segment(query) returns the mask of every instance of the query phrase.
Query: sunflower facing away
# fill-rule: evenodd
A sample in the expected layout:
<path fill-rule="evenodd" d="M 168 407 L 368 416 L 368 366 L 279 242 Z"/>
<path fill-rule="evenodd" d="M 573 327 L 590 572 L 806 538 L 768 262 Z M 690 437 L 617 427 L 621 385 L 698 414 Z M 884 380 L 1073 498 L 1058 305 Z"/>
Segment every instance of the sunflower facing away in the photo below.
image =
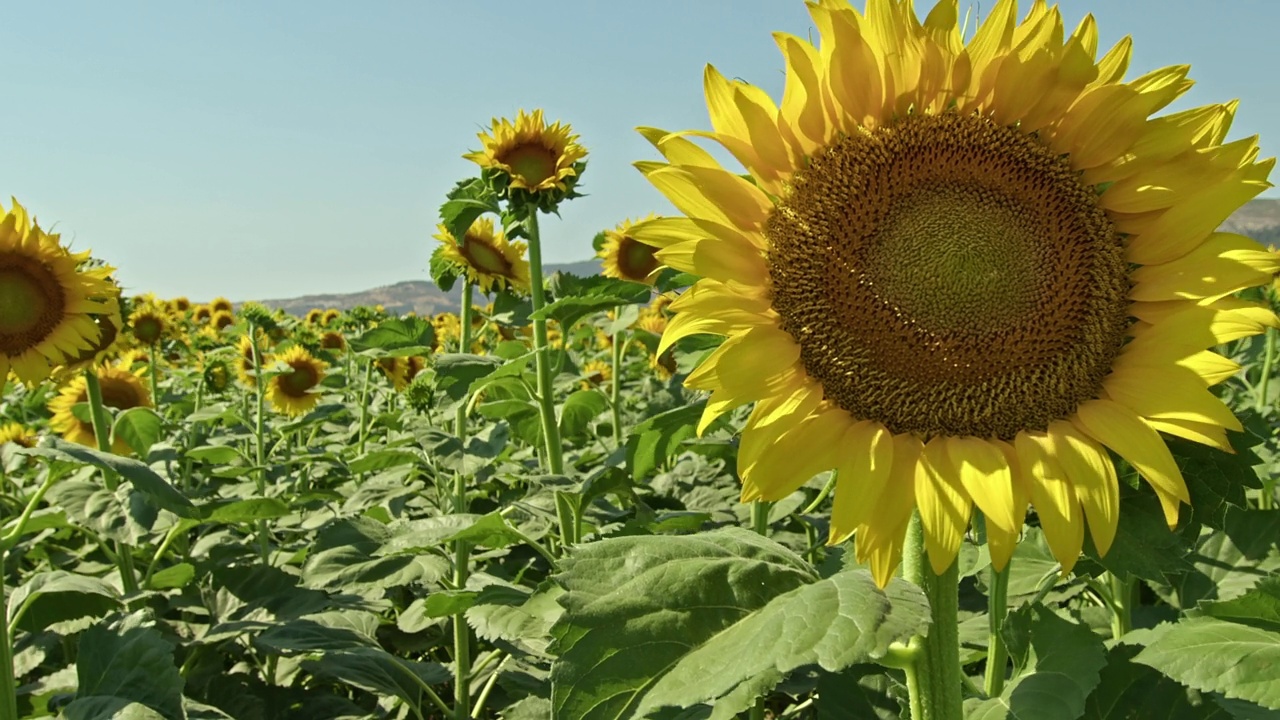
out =
<path fill-rule="evenodd" d="M 92 447 L 97 447 L 92 423 L 81 421 L 72 410 L 77 404 L 89 402 L 86 381 L 84 375 L 77 375 L 49 402 L 48 408 L 52 415 L 48 426 L 68 441 Z M 136 407 L 152 407 L 151 396 L 145 384 L 137 372 L 132 372 L 125 367 L 114 366 L 99 366 L 96 370 L 105 406 L 121 411 Z M 110 450 L 117 455 L 126 455 L 132 452 L 127 443 L 117 437 Z"/>
<path fill-rule="evenodd" d="M 434 236 L 443 245 L 436 251 L 483 292 L 488 294 L 495 290 L 509 289 L 521 293 L 528 293 L 530 288 L 529 265 L 525 257 L 526 245 L 520 241 L 509 241 L 500 230 L 496 231 L 492 219 L 483 216 L 473 223 L 467 233 L 462 244 L 442 225 L 437 226 L 438 233 Z"/>
<path fill-rule="evenodd" d="M 597 254 L 602 261 L 603 270 L 602 274 L 608 277 L 635 282 L 652 284 L 656 278 L 656 271 L 662 266 L 655 256 L 655 248 L 637 240 L 631 232 L 633 227 L 654 220 L 652 217 L 638 223 L 627 221 L 621 223 L 614 229 L 604 231 L 604 240 Z"/>
<path fill-rule="evenodd" d="M 899 565 L 909 518 L 919 508 L 930 562 L 937 573 L 952 564 L 975 505 L 985 514 L 993 565 L 1005 567 L 1031 503 L 1057 560 L 1069 571 L 1080 553 L 1086 525 L 1100 553 L 1111 546 L 1119 513 L 1117 475 L 1108 450 L 1129 462 L 1156 492 L 1170 527 L 1190 495 L 1161 432 L 1230 451 L 1225 431 L 1241 429 L 1235 417 L 1207 388 L 1237 373 L 1237 364 L 1206 349 L 1278 324 L 1271 311 L 1229 297 L 1234 291 L 1269 282 L 1277 261 L 1249 238 L 1214 231 L 1231 212 L 1265 189 L 1274 160 L 1259 161 L 1256 137 L 1225 143 L 1235 103 L 1154 116 L 1191 86 L 1185 66 L 1168 67 L 1125 81 L 1131 43 L 1127 37 L 1097 60 L 1097 29 L 1089 16 L 1066 38 L 1058 10 L 1036 1 L 1020 24 L 1012 0 L 998 2 L 967 45 L 961 41 L 955 0 L 941 1 L 921 24 L 907 1 L 869 0 L 865 17 L 840 0 L 810 4 L 821 44 L 778 33 L 787 73 L 781 108 L 757 88 L 706 70 L 704 87 L 714 132 L 676 134 L 640 129 L 668 161 L 637 163 L 643 174 L 688 217 L 652 223 L 640 239 L 661 247 L 660 262 L 704 277 L 678 300 L 658 353 L 690 333 L 718 333 L 727 339 L 687 380 L 688 387 L 712 392 L 700 428 L 729 409 L 754 402 L 737 455 L 744 501 L 782 499 L 824 469 L 839 470 L 830 541 L 856 536 L 856 552 L 883 586 Z M 686 135 L 714 138 L 746 168 L 751 180 L 723 168 Z"/>
<path fill-rule="evenodd" d="M 396 391 L 403 391 L 409 385 L 408 366 L 405 358 L 397 357 L 384 357 L 376 360 L 376 366 L 391 383 Z"/>
<path fill-rule="evenodd" d="M 118 288 L 107 279 L 113 269 L 107 266 L 89 267 L 89 252 L 71 253 L 61 245 L 57 234 L 48 234 L 29 218 L 24 208 L 14 200 L 12 207 L 0 219 L 0 378 L 6 378 L 11 370 L 23 382 L 36 382 L 47 378 L 55 367 L 91 348 L 101 335 L 93 316 L 110 313 L 118 295 Z"/>
<path fill-rule="evenodd" d="M 530 113 L 520 110 L 514 123 L 506 119 L 493 118 L 490 132 L 479 133 L 483 149 L 463 156 L 484 168 L 499 170 L 509 178 L 509 187 L 535 193 L 553 190 L 565 191 L 568 187 L 565 179 L 577 177 L 578 168 L 574 165 L 586 157 L 586 150 L 577 143 L 577 137 L 568 125 L 557 122 L 549 126 L 545 123 L 542 109 Z"/>
<path fill-rule="evenodd" d="M 24 448 L 30 448 L 34 447 L 38 441 L 38 437 L 34 431 L 19 423 L 15 422 L 0 424 L 0 447 L 7 443 L 13 443 Z"/>
<path fill-rule="evenodd" d="M 291 416 L 302 415 L 316 406 L 321 398 L 317 388 L 325 376 L 326 363 L 315 358 L 303 347 L 295 345 L 276 356 L 275 361 L 288 366 L 289 370 L 272 376 L 267 383 L 265 394 L 268 401 L 278 410 Z"/>

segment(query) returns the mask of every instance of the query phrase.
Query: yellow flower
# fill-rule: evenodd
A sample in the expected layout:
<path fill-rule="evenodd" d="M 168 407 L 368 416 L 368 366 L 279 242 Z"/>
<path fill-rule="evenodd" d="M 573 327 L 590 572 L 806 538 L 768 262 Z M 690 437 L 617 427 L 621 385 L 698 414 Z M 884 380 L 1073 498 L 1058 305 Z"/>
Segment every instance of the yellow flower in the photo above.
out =
<path fill-rule="evenodd" d="M 333 331 L 327 331 L 322 334 L 320 341 L 320 345 L 322 348 L 341 352 L 346 350 L 347 344 L 344 336 L 341 332 Z"/>
<path fill-rule="evenodd" d="M 55 366 L 63 364 L 92 348 L 102 335 L 94 316 L 110 314 L 119 294 L 118 288 L 107 279 L 113 268 L 105 266 L 90 267 L 89 252 L 71 253 L 59 243 L 60 235 L 47 233 L 29 218 L 24 208 L 15 201 L 11 209 L 0 218 L 0 377 L 7 377 L 11 370 L 23 382 L 36 382 L 47 378 Z"/>
<path fill-rule="evenodd" d="M 525 258 L 526 246 L 522 241 L 509 241 L 500 230 L 495 231 L 493 221 L 486 216 L 476 220 L 466 234 L 464 243 L 460 245 L 451 233 L 442 225 L 437 226 L 438 232 L 434 237 L 443 244 L 437 252 L 466 277 L 468 282 L 477 286 L 485 293 L 508 288 L 521 293 L 529 292 L 529 264 Z"/>
<path fill-rule="evenodd" d="M 200 324 L 209 322 L 213 316 L 213 312 L 210 306 L 201 304 L 203 305 L 197 305 L 192 311 L 192 322 Z"/>
<path fill-rule="evenodd" d="M 520 110 L 514 123 L 506 119 L 493 118 L 491 131 L 478 134 L 483 149 L 463 156 L 484 168 L 497 170 L 509 177 L 509 188 L 538 192 L 567 189 L 566 179 L 576 177 L 579 169 L 574 166 L 586 156 L 586 150 L 578 144 L 570 126 L 558 122 L 549 126 L 544 122 L 542 109 L 530 113 Z"/>
<path fill-rule="evenodd" d="M 210 320 L 210 325 L 218 331 L 235 324 L 235 317 L 230 311 L 218 310 L 213 312 L 212 316 Z"/>
<path fill-rule="evenodd" d="M 655 256 L 655 248 L 636 239 L 631 233 L 634 226 L 646 224 L 657 218 L 651 217 L 637 223 L 628 220 L 621 223 L 613 230 L 606 230 L 604 241 L 596 255 L 602 259 L 603 274 L 608 277 L 640 283 L 653 284 L 661 264 Z"/>
<path fill-rule="evenodd" d="M 327 326 L 338 320 L 341 316 L 341 312 L 335 309 L 330 309 L 325 311 L 324 312 L 321 321 L 323 325 Z"/>
<path fill-rule="evenodd" d="M 254 351 L 254 340 L 246 333 L 240 337 L 236 346 L 238 356 L 236 366 L 236 373 L 242 384 L 250 388 L 257 388 L 257 378 L 255 374 Z M 256 333 L 257 350 L 260 356 L 257 367 L 265 370 L 272 363 L 272 356 L 267 351 L 270 341 L 266 334 L 259 329 Z"/>
<path fill-rule="evenodd" d="M 172 328 L 172 320 L 166 307 L 153 303 L 137 305 L 130 315 L 129 321 L 131 330 L 136 340 L 143 345 L 150 346 L 160 341 Z"/>
<path fill-rule="evenodd" d="M 461 325 L 459 317 L 455 313 L 443 312 L 436 315 L 432 321 L 435 332 L 433 349 L 437 352 L 446 352 L 449 347 L 459 341 L 461 334 Z"/>
<path fill-rule="evenodd" d="M 315 358 L 302 347 L 298 345 L 294 345 L 276 357 L 276 362 L 289 366 L 289 371 L 270 376 L 265 392 L 266 399 L 278 410 L 292 416 L 304 414 L 318 404 L 320 396 L 316 389 L 325 376 L 326 363 Z"/>
<path fill-rule="evenodd" d="M 1126 82 L 1129 40 L 1095 60 L 1097 32 L 1092 16 L 1064 38 L 1059 10 L 1037 1 L 1019 25 L 1012 0 L 998 2 L 967 46 L 960 35 L 954 0 L 941 1 L 922 24 L 905 0 L 873 0 L 865 17 L 841 0 L 810 3 L 821 44 L 779 34 L 787 71 L 781 108 L 756 87 L 706 71 L 705 90 L 716 140 L 746 168 L 751 180 L 721 167 L 683 134 L 641 129 L 668 161 L 638 163 L 643 174 L 688 217 L 654 222 L 637 238 L 660 247 L 659 261 L 703 278 L 677 300 L 658 354 L 685 335 L 711 332 L 728 338 L 685 382 L 711 394 L 700 428 L 733 407 L 754 402 L 737 455 L 744 501 L 782 499 L 824 469 L 839 469 L 830 541 L 856 536 L 856 552 L 883 586 L 899 565 L 909 518 L 919 509 L 931 566 L 940 573 L 953 562 L 975 505 L 984 513 L 994 567 L 1005 567 L 1031 503 L 1054 555 L 1068 571 L 1079 556 L 1086 526 L 1101 553 L 1111 546 L 1118 518 L 1118 481 L 1108 450 L 1127 460 L 1153 488 L 1172 527 L 1189 493 L 1161 432 L 1229 450 L 1226 433 L 1241 424 L 1207 388 L 1237 372 L 1237 364 L 1206 349 L 1278 324 L 1272 311 L 1225 296 L 1271 280 L 1277 260 L 1249 238 L 1213 231 L 1232 211 L 1265 189 L 1273 160 L 1259 162 L 1256 137 L 1223 144 L 1235 105 L 1215 105 L 1152 117 L 1190 87 L 1185 65 L 1161 69 Z"/>
<path fill-rule="evenodd" d="M 409 380 L 407 374 L 408 367 L 405 359 L 400 357 L 385 357 L 377 359 L 376 363 L 377 367 L 392 384 L 395 390 L 400 391 L 407 387 Z"/>
<path fill-rule="evenodd" d="M 202 374 L 204 385 L 207 390 L 216 394 L 225 393 L 231 385 L 232 377 L 232 371 L 227 361 L 220 357 L 212 357 L 204 360 Z"/>
<path fill-rule="evenodd" d="M 168 304 L 170 309 L 177 314 L 181 315 L 191 308 L 191 304 L 188 298 L 180 295 L 179 297 L 171 299 Z"/>
<path fill-rule="evenodd" d="M 583 389 L 589 389 L 593 387 L 602 385 L 610 381 L 612 377 L 612 369 L 609 363 L 597 360 L 593 360 L 586 363 L 582 370 L 584 378 L 580 384 Z"/>
<path fill-rule="evenodd" d="M 74 377 L 47 405 L 52 415 L 48 426 L 68 441 L 96 448 L 97 444 L 92 423 L 81 421 L 72 410 L 77 404 L 89 402 L 85 376 L 81 374 Z M 100 366 L 95 370 L 101 389 L 104 406 L 121 411 L 136 407 L 152 407 L 150 393 L 138 374 L 118 366 Z M 111 452 L 120 455 L 130 454 L 131 450 L 127 443 L 118 438 L 112 443 Z"/>
<path fill-rule="evenodd" d="M 305 318 L 305 323 L 308 325 L 313 325 L 322 324 L 324 316 L 324 311 L 322 310 L 313 308 L 306 313 Z"/>
<path fill-rule="evenodd" d="M 225 312 L 229 314 L 233 312 L 233 306 L 230 300 L 224 297 L 218 297 L 208 304 L 213 313 Z"/>
<path fill-rule="evenodd" d="M 0 446 L 11 442 L 25 448 L 34 448 L 39 439 L 34 431 L 19 423 L 13 422 L 0 425 Z"/>

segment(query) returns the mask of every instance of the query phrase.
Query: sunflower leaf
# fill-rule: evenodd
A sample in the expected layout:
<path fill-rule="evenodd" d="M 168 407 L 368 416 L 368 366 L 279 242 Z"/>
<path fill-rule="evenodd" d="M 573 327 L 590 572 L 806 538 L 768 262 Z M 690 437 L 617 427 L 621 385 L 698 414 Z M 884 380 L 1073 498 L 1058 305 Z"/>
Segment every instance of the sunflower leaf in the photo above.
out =
<path fill-rule="evenodd" d="M 146 459 L 150 449 L 160 438 L 163 428 L 163 420 L 155 411 L 147 407 L 134 407 L 124 411 L 117 416 L 111 428 L 111 436 L 113 443 L 117 438 L 122 440 L 141 458 Z"/>
<path fill-rule="evenodd" d="M 552 293 L 558 299 L 530 315 L 535 319 L 553 319 L 560 324 L 562 332 L 567 332 L 581 318 L 592 313 L 625 305 L 649 302 L 653 291 L 648 285 L 599 276 L 580 278 L 566 273 L 556 272 L 550 280 Z"/>
<path fill-rule="evenodd" d="M 435 339 L 434 327 L 429 322 L 417 317 L 387 319 L 349 342 L 355 352 L 365 352 L 371 350 L 383 351 L 377 355 L 400 354 L 394 351 L 411 351 L 410 355 L 430 351 Z"/>
<path fill-rule="evenodd" d="M 1157 630 L 1159 636 L 1134 658 L 1134 662 L 1150 666 L 1176 681 L 1203 692 L 1220 692 L 1228 698 L 1247 700 L 1271 709 L 1280 709 L 1280 683 L 1276 683 L 1276 668 L 1280 666 L 1280 633 L 1260 628 L 1209 617 L 1193 617 Z"/>
<path fill-rule="evenodd" d="M 135 613 L 108 625 L 95 625 L 84 632 L 80 638 L 77 656 L 78 696 L 116 697 L 140 703 L 168 718 L 183 717 L 181 706 L 183 679 L 173 661 L 173 647 L 144 613 Z"/>
<path fill-rule="evenodd" d="M 815 664 L 831 672 L 882 656 L 892 642 L 906 640 L 928 621 L 927 603 L 918 589 L 897 580 L 882 592 L 864 570 L 850 570 L 820 579 L 811 565 L 782 546 L 748 531 L 737 528 L 688 536 L 643 536 L 608 539 L 578 547 L 556 579 L 567 591 L 560 601 L 566 610 L 553 627 L 552 705 L 557 718 L 592 720 L 648 717 L 661 708 L 710 704 L 713 718 L 730 718 L 797 668 Z"/>
<path fill-rule="evenodd" d="M 1150 667 L 1132 662 L 1132 658 L 1142 649 L 1133 645 L 1117 645 L 1108 652 L 1106 667 L 1102 670 L 1100 682 L 1088 698 L 1084 717 L 1096 720 L 1126 720 L 1139 717 L 1161 718 L 1165 720 L 1230 720 L 1230 714 L 1201 698 L 1198 702 L 1193 702 L 1186 689 Z"/>
<path fill-rule="evenodd" d="M 646 419 L 633 428 L 626 444 L 626 457 L 632 478 L 638 480 L 647 476 L 678 451 L 682 443 L 695 435 L 696 426 L 704 408 L 705 401 L 675 408 Z"/>
<path fill-rule="evenodd" d="M 199 518 L 200 512 L 190 500 L 144 463 L 112 454 L 104 453 L 49 435 L 37 448 L 24 449 L 21 453 L 57 460 L 92 466 L 111 471 L 130 481 L 134 489 L 148 498 L 158 507 L 185 518 Z"/>
<path fill-rule="evenodd" d="M 440 208 L 441 225 L 456 239 L 459 247 L 465 246 L 466 234 L 475 220 L 486 213 L 500 214 L 501 210 L 498 200 L 498 196 L 486 182 L 479 178 L 471 178 L 458 182 L 446 196 L 447 200 Z"/>

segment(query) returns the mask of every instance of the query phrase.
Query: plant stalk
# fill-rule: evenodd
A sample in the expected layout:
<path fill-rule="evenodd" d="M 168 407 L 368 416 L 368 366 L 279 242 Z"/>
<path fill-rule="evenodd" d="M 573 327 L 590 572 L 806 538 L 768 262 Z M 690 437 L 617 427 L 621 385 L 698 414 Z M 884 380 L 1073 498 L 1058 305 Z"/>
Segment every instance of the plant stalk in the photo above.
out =
<path fill-rule="evenodd" d="M 365 371 L 361 393 L 358 444 L 357 450 L 359 456 L 364 454 L 367 432 L 370 386 L 373 370 L 374 361 L 366 358 L 365 363 Z"/>
<path fill-rule="evenodd" d="M 621 391 L 620 393 L 623 350 L 626 339 L 625 330 L 614 333 L 612 340 L 611 355 L 612 372 L 611 381 L 611 406 L 613 433 L 615 449 L 622 447 L 621 407 Z"/>
<path fill-rule="evenodd" d="M 263 366 L 261 349 L 257 340 L 257 326 L 251 321 L 248 328 L 253 358 L 255 386 L 256 391 L 255 444 L 255 457 L 257 469 L 255 476 L 259 496 L 266 498 L 266 478 L 267 472 L 265 462 L 266 458 L 265 443 L 265 391 L 262 373 Z M 264 564 L 269 564 L 270 548 L 266 520 L 259 519 L 256 524 L 261 559 Z"/>
<path fill-rule="evenodd" d="M 99 451 L 105 453 L 111 452 L 110 431 L 100 383 L 92 367 L 84 371 L 86 386 L 95 438 Z M 114 549 L 124 591 L 128 594 L 137 592 L 139 587 L 132 557 L 132 549 L 128 544 L 117 541 Z M 104 485 L 109 490 L 114 492 L 118 486 L 118 481 L 113 471 L 103 470 Z"/>
<path fill-rule="evenodd" d="M 959 657 L 958 622 L 958 565 L 955 561 L 940 575 L 935 575 L 926 556 L 923 525 L 918 512 L 913 514 L 907 532 L 903 560 L 904 578 L 922 588 L 930 603 L 931 621 L 927 636 L 916 636 L 911 642 L 921 648 L 914 667 L 907 670 L 912 720 L 962 720 L 962 674 Z"/>
<path fill-rule="evenodd" d="M 1123 579 L 1109 571 L 1106 576 L 1111 602 L 1111 626 L 1114 639 L 1118 639 L 1132 630 L 1132 611 L 1136 585 L 1132 578 Z"/>
<path fill-rule="evenodd" d="M 1262 372 L 1255 402 L 1255 410 L 1261 414 L 1269 405 L 1268 394 L 1268 388 L 1270 377 L 1272 373 L 1275 355 L 1276 329 L 1268 327 L 1265 332 L 1264 354 Z"/>
<path fill-rule="evenodd" d="M 0 628 L 5 637 L 0 637 L 0 717 L 18 719 L 16 690 L 17 686 L 13 663 L 13 645 L 14 637 L 9 631 L 9 619 L 7 613 L 7 603 L 4 580 L 0 577 L 0 618 L 3 622 Z M 7 567 L 8 551 L 0 553 L 0 571 Z"/>
<path fill-rule="evenodd" d="M 160 398 L 158 384 L 157 364 L 156 355 L 158 351 L 158 342 L 152 342 L 150 348 L 148 355 L 148 369 L 150 377 L 150 386 L 153 404 L 158 413 L 160 410 Z"/>
<path fill-rule="evenodd" d="M 454 720 L 467 720 L 470 716 L 471 637 L 464 613 L 453 615 L 454 653 Z M 471 344 L 473 292 L 472 284 L 464 277 L 460 311 L 460 352 L 468 352 Z M 470 548 L 466 540 L 456 540 L 453 549 L 453 576 L 454 588 L 464 589 L 469 576 Z M 458 471 L 453 478 L 453 511 L 458 514 L 467 513 L 468 507 L 466 476 Z M 462 401 L 457 408 L 454 429 L 460 443 L 464 448 L 466 443 L 468 404 Z"/>
<path fill-rule="evenodd" d="M 1002 628 L 1008 612 L 1007 592 L 1009 579 L 1009 566 L 1000 571 L 996 571 L 993 565 L 989 570 L 988 618 L 989 622 L 988 649 L 984 688 L 985 694 L 989 697 L 998 697 L 1003 692 L 1008 654 L 1007 649 L 1002 633 Z"/>
<path fill-rule="evenodd" d="M 469 280 L 464 276 L 460 309 L 460 353 L 468 353 L 471 345 L 473 303 L 473 288 Z M 455 434 L 464 446 L 467 422 L 468 404 L 464 402 L 459 405 L 455 419 Z"/>
<path fill-rule="evenodd" d="M 536 209 L 530 208 L 526 216 L 526 228 L 528 235 L 528 244 L 532 308 L 535 318 L 533 322 L 538 398 L 541 423 L 546 451 L 545 462 L 547 470 L 553 474 L 563 474 L 563 456 L 555 411 L 550 360 L 547 334 L 546 319 L 539 316 L 539 312 L 546 304 L 544 289 L 539 229 Z"/>

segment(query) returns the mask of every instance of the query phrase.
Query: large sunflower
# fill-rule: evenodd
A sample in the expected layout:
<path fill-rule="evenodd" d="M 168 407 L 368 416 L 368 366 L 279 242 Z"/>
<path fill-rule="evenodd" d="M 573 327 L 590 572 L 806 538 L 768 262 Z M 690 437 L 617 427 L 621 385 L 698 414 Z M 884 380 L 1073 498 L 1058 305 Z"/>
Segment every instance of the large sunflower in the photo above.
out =
<path fill-rule="evenodd" d="M 998 2 L 967 45 L 961 40 L 955 0 L 940 1 L 922 24 L 904 0 L 869 0 L 865 17 L 840 0 L 810 4 L 821 44 L 779 33 L 787 77 L 781 108 L 760 90 L 707 68 L 704 85 L 714 132 L 675 134 L 641 129 L 668 161 L 638 163 L 645 176 L 689 217 L 651 223 L 639 239 L 658 245 L 663 264 L 704 277 L 678 300 L 658 352 L 694 332 L 728 337 L 688 379 L 687 386 L 712 392 L 700 427 L 733 407 L 754 402 L 737 455 L 744 500 L 780 500 L 823 469 L 839 469 L 830 541 L 856 536 L 856 552 L 883 586 L 900 562 L 909 517 L 919 508 L 930 562 L 938 573 L 952 564 L 975 504 L 985 514 L 993 564 L 1005 567 L 1031 503 L 1056 558 L 1069 570 L 1081 552 L 1086 524 L 1099 551 L 1107 552 L 1116 531 L 1119 486 L 1109 450 L 1126 459 L 1153 488 L 1172 527 L 1189 492 L 1160 431 L 1230 451 L 1225 432 L 1241 425 L 1208 388 L 1237 372 L 1238 365 L 1206 348 L 1277 325 L 1271 311 L 1226 296 L 1269 281 L 1278 263 L 1248 238 L 1213 231 L 1232 211 L 1265 189 L 1273 160 L 1258 162 L 1256 138 L 1224 143 L 1235 103 L 1152 117 L 1191 86 L 1185 66 L 1165 68 L 1125 82 L 1131 44 L 1127 38 L 1096 60 L 1097 30 L 1091 16 L 1066 38 L 1058 10 L 1037 1 L 1020 24 L 1012 0 Z M 689 134 L 714 138 L 746 168 L 750 180 L 728 170 L 687 139 Z"/>
<path fill-rule="evenodd" d="M 92 447 L 97 446 L 92 423 L 80 420 L 72 410 L 77 404 L 89 402 L 85 376 L 81 374 L 74 377 L 47 405 L 52 416 L 48 424 L 52 430 L 60 434 L 68 441 Z M 151 396 L 146 386 L 137 373 L 118 366 L 100 366 L 95 370 L 101 388 L 103 405 L 121 411 L 136 407 L 152 407 Z M 112 444 L 111 451 L 119 455 L 126 455 L 132 452 L 128 444 L 118 438 Z"/>
<path fill-rule="evenodd" d="M 484 168 L 498 170 L 508 176 L 510 188 L 537 192 L 567 189 L 566 179 L 576 177 L 579 169 L 574 165 L 586 157 L 586 150 L 577 143 L 578 138 L 568 125 L 557 122 L 549 126 L 545 123 L 542 110 L 538 109 L 530 113 L 520 110 L 514 123 L 504 118 L 492 120 L 491 132 L 479 133 L 483 149 L 463 156 Z"/>
<path fill-rule="evenodd" d="M 113 269 L 107 266 L 90 267 L 89 252 L 71 253 L 59 243 L 59 235 L 47 233 L 29 218 L 24 208 L 14 200 L 13 207 L 0 218 L 0 378 L 7 377 L 11 369 L 20 380 L 33 383 L 47 378 L 55 367 L 90 349 L 102 334 L 93 316 L 111 313 L 119 291 L 107 278 Z"/>
<path fill-rule="evenodd" d="M 522 293 L 528 293 L 530 288 L 529 265 L 525 257 L 526 245 L 521 241 L 509 241 L 501 231 L 496 231 L 492 220 L 486 216 L 474 221 L 461 244 L 442 224 L 437 227 L 438 232 L 434 237 L 443 244 L 438 251 L 441 257 L 451 264 L 473 284 L 487 294 L 495 290 L 509 289 Z"/>
<path fill-rule="evenodd" d="M 614 229 L 604 231 L 604 239 L 596 255 L 602 260 L 603 276 L 635 282 L 652 284 L 661 265 L 660 261 L 656 258 L 654 247 L 637 240 L 631 232 L 634 227 L 655 219 L 651 217 L 636 224 L 629 220 L 621 223 Z"/>
<path fill-rule="evenodd" d="M 268 401 L 278 410 L 292 416 L 301 415 L 315 407 L 319 401 L 320 395 L 317 389 L 325 375 L 326 363 L 315 358 L 302 346 L 295 345 L 276 356 L 276 361 L 288 366 L 290 370 L 272 376 L 267 383 L 265 394 Z"/>

